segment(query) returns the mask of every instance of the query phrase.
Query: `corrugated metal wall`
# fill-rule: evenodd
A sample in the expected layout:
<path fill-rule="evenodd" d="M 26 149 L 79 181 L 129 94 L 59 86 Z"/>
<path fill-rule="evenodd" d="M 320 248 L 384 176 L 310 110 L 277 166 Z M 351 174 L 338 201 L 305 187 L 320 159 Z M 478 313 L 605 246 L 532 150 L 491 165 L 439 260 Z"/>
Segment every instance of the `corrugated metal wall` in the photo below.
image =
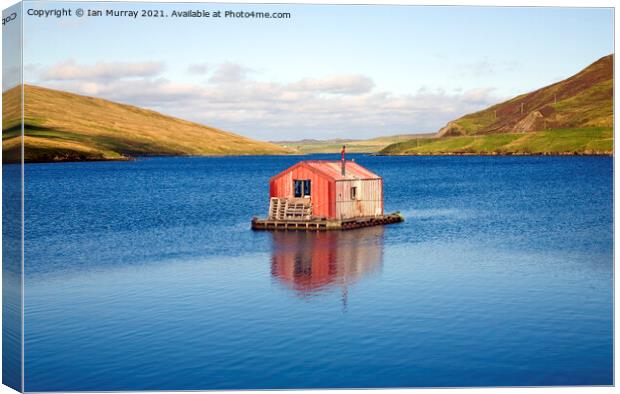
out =
<path fill-rule="evenodd" d="M 334 182 L 330 179 L 315 171 L 304 166 L 297 166 L 274 178 L 270 182 L 270 197 L 294 198 L 293 181 L 298 180 L 311 179 L 311 196 L 313 208 L 313 216 L 335 218 L 334 189 Z"/>
<path fill-rule="evenodd" d="M 342 180 L 336 181 L 336 217 L 340 219 L 344 219 L 363 216 L 374 216 L 383 215 L 382 179 L 373 179 L 371 180 Z M 354 200 L 351 195 L 351 188 L 356 187 L 356 195 Z"/>

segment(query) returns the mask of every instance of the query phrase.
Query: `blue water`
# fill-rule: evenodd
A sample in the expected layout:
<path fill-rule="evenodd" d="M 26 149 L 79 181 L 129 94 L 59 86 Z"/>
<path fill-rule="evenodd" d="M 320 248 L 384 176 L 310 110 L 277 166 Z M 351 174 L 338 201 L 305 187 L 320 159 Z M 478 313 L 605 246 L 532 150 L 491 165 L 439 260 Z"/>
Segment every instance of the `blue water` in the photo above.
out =
<path fill-rule="evenodd" d="M 25 318 L 25 387 L 27 391 L 69 390 L 206 389 L 340 387 L 596 385 L 612 385 L 612 301 L 613 261 L 612 158 L 599 157 L 378 157 L 356 156 L 356 160 L 384 177 L 386 211 L 401 211 L 407 219 L 404 223 L 347 232 L 318 234 L 254 232 L 248 228 L 253 215 L 266 215 L 269 177 L 301 159 L 297 157 L 151 158 L 131 162 L 36 164 L 26 165 Z"/>

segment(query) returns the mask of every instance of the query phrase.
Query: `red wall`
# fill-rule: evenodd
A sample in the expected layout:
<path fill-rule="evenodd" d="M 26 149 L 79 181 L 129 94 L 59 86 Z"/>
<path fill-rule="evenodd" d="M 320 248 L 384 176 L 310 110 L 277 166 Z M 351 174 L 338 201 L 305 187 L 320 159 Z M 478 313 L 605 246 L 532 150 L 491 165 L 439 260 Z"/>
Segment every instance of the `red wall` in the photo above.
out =
<path fill-rule="evenodd" d="M 270 182 L 270 197 L 290 198 L 294 197 L 293 182 L 294 179 L 311 179 L 311 196 L 313 208 L 313 215 L 321 217 L 335 218 L 336 214 L 335 209 L 335 182 L 319 173 L 302 165 L 293 168 L 280 175 L 273 178 Z"/>

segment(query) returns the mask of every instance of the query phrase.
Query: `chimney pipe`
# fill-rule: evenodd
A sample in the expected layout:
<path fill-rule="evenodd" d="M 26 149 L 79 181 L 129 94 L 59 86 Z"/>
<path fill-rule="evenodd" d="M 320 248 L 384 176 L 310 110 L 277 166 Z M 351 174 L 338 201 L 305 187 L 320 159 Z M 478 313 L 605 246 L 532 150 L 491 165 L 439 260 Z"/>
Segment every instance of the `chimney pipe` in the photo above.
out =
<path fill-rule="evenodd" d="M 343 145 L 341 153 L 341 172 L 342 176 L 345 176 L 346 172 L 345 165 L 346 162 L 345 157 L 345 151 L 346 147 L 347 146 Z"/>

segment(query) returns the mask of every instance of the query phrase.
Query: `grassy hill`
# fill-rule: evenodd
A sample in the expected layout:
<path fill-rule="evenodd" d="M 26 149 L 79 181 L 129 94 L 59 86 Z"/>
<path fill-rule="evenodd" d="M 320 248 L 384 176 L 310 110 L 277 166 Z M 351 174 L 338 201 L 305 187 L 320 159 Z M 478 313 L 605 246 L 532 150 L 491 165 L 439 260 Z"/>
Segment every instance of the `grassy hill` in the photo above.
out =
<path fill-rule="evenodd" d="M 613 130 L 609 128 L 574 128 L 525 133 L 506 133 L 498 134 L 461 136 L 425 139 L 415 139 L 400 143 L 391 145 L 380 152 L 380 154 L 391 155 L 443 155 L 447 154 L 514 155 L 541 155 L 545 154 L 566 155 L 576 154 L 589 155 L 603 155 L 610 154 L 613 150 Z"/>
<path fill-rule="evenodd" d="M 613 54 L 600 59 L 575 75 L 565 80 L 517 97 L 475 113 L 469 114 L 450 122 L 438 132 L 433 139 L 415 139 L 391 145 L 383 149 L 379 154 L 611 154 L 613 150 Z"/>
<path fill-rule="evenodd" d="M 294 152 L 279 145 L 253 140 L 239 135 L 132 106 L 94 98 L 40 87 L 25 85 L 24 115 L 25 131 L 24 141 L 26 162 L 76 161 L 89 160 L 126 160 L 137 155 L 240 155 L 285 154 Z M 8 105 L 3 111 L 3 162 L 13 162 L 19 160 L 19 140 L 20 126 L 18 105 Z M 19 89 L 15 88 L 3 93 L 3 103 L 19 103 Z"/>
<path fill-rule="evenodd" d="M 321 153 L 339 153 L 344 145 L 346 145 L 347 152 L 354 153 L 375 153 L 392 144 L 417 138 L 426 138 L 431 137 L 435 134 L 405 134 L 403 135 L 397 135 L 385 136 L 364 140 L 344 139 L 318 140 L 310 139 L 295 141 L 274 141 L 274 143 L 287 148 L 294 149 L 304 154 Z"/>

